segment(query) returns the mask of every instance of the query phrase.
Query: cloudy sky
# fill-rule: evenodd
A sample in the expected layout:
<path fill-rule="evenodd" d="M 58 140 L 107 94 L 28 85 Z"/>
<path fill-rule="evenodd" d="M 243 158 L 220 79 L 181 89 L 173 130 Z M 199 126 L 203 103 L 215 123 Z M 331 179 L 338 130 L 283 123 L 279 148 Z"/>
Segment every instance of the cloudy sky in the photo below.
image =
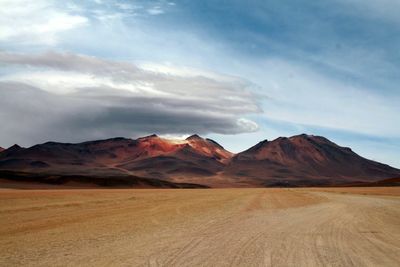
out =
<path fill-rule="evenodd" d="M 51 140 L 69 142 L 75 142 L 119 136 L 134 137 L 155 133 L 168 136 L 183 136 L 196 133 L 212 138 L 237 153 L 261 140 L 304 133 L 326 136 L 340 145 L 347 146 L 366 157 L 400 167 L 400 31 L 399 0 L 391 0 L 261 1 L 173 0 L 169 1 L 113 0 L 64 1 L 40 0 L 0 0 L 0 146 L 7 147 L 15 143 L 26 146 Z"/>

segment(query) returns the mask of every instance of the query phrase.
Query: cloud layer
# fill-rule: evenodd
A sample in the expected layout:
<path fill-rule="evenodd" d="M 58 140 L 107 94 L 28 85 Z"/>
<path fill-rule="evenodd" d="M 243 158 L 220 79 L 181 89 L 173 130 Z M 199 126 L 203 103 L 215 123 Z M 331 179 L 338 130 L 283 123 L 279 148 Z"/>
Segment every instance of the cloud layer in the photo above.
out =
<path fill-rule="evenodd" d="M 17 142 L 24 144 L 31 144 L 48 140 L 77 141 L 115 136 L 136 136 L 150 133 L 171 134 L 209 133 L 232 134 L 257 131 L 258 127 L 256 123 L 242 116 L 261 112 L 255 96 L 248 90 L 252 83 L 233 77 L 220 75 L 192 69 L 186 69 L 169 66 L 150 65 L 145 68 L 133 64 L 68 53 L 57 53 L 51 52 L 33 55 L 4 53 L 0 55 L 0 63 L 7 69 L 13 69 L 10 73 L 5 72 L 0 78 L 0 114 L 3 130 L 0 134 L 0 140 L 7 145 Z"/>
<path fill-rule="evenodd" d="M 21 44 L 41 44 L 54 45 L 57 41 L 58 33 L 63 32 L 87 25 L 89 21 L 87 17 L 75 14 L 69 8 L 63 10 L 57 7 L 54 1 L 50 0 L 37 0 L 33 1 L 25 0 L 0 0 L 0 31 L 0 42 L 15 42 Z"/>

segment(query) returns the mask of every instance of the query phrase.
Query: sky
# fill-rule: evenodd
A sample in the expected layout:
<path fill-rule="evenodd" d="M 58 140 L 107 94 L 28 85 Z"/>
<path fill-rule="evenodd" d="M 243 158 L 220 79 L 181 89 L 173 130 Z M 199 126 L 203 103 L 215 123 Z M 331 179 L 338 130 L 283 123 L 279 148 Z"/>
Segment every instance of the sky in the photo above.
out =
<path fill-rule="evenodd" d="M 328 0 L 324 1 L 286 0 L 239 1 L 195 0 L 168 1 L 114 0 L 61 1 L 49 0 L 0 0 L 0 146 L 7 147 L 17 143 L 25 147 L 48 141 L 77 142 L 121 136 L 134 138 L 154 133 L 170 137 L 182 137 L 195 133 L 214 139 L 232 152 L 240 152 L 262 140 L 305 133 L 324 136 L 340 145 L 350 147 L 364 157 L 400 167 L 400 23 L 399 0 Z"/>

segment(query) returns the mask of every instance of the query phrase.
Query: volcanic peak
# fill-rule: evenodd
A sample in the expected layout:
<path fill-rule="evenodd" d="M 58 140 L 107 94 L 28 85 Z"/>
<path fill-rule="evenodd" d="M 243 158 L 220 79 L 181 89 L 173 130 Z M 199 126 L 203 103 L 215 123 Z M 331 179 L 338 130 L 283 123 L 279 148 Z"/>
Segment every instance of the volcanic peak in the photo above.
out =
<path fill-rule="evenodd" d="M 190 136 L 185 139 L 185 140 L 189 140 L 187 141 L 192 140 L 203 140 L 203 138 L 196 134 L 194 134 Z"/>
<path fill-rule="evenodd" d="M 6 150 L 11 151 L 22 149 L 22 147 L 17 144 L 14 144 L 14 145 L 10 147 Z"/>

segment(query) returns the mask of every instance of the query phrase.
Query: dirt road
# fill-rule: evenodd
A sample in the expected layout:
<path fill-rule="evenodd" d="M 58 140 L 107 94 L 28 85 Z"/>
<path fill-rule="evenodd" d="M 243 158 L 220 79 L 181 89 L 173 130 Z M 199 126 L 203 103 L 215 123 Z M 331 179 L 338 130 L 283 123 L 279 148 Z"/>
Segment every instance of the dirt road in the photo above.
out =
<path fill-rule="evenodd" d="M 344 189 L 226 189 L 202 190 L 0 190 L 0 266 L 400 266 L 400 188 Z"/>

